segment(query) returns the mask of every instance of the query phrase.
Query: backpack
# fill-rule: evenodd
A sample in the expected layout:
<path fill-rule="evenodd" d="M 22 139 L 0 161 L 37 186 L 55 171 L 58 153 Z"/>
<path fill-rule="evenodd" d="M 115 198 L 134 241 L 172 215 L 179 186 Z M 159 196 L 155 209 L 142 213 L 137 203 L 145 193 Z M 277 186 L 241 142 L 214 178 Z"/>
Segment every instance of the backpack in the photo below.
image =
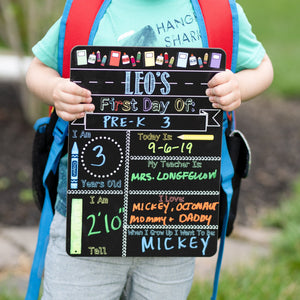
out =
<path fill-rule="evenodd" d="M 32 182 L 32 188 L 35 202 L 40 211 L 42 211 L 45 199 L 46 193 L 46 189 L 43 182 L 43 178 L 45 173 L 45 169 L 51 149 L 51 145 L 53 144 L 54 137 L 57 133 L 53 129 L 59 130 L 56 126 L 58 120 L 59 119 L 54 109 L 51 113 L 51 116 L 42 118 L 37 120 L 34 126 L 35 131 L 35 135 L 33 143 L 32 156 L 32 167 L 33 171 Z M 49 192 L 49 195 L 53 212 L 54 212 L 54 208 L 56 199 L 58 180 L 58 172 L 55 171 L 57 167 L 54 164 L 53 169 L 45 178 L 45 184 Z M 67 144 L 65 141 L 60 157 L 67 153 Z"/>
<path fill-rule="evenodd" d="M 44 267 L 44 260 L 47 248 L 49 236 L 49 231 L 53 216 L 56 197 L 56 189 L 58 178 L 57 170 L 60 158 L 66 151 L 65 142 L 69 123 L 61 119 L 53 112 L 50 117 L 39 119 L 35 125 L 36 133 L 33 149 L 33 187 L 39 208 L 42 210 L 40 222 L 38 239 L 30 277 L 26 300 L 38 299 L 40 284 Z M 211 299 L 216 299 L 221 265 L 225 240 L 225 236 L 232 232 L 236 214 L 238 197 L 241 178 L 246 177 L 249 169 L 249 149 L 240 132 L 234 130 L 234 113 L 226 114 L 226 120 L 223 125 L 226 129 L 222 142 L 221 179 L 220 208 L 220 226 L 219 235 L 221 239 L 215 275 L 213 294 Z M 196 14 L 204 47 L 210 47 L 221 48 L 226 52 L 227 58 L 226 68 L 231 69 L 234 73 L 237 59 L 238 39 L 238 18 L 235 0 L 191 0 Z M 62 77 L 69 78 L 71 49 L 76 45 L 85 45 L 92 44 L 99 23 L 111 1 L 112 0 L 90 0 L 88 7 L 85 0 L 67 0 L 61 21 L 59 42 L 58 59 L 59 71 Z M 82 21 L 78 22 L 79 15 Z M 218 6 L 218 10 L 213 9 Z"/>

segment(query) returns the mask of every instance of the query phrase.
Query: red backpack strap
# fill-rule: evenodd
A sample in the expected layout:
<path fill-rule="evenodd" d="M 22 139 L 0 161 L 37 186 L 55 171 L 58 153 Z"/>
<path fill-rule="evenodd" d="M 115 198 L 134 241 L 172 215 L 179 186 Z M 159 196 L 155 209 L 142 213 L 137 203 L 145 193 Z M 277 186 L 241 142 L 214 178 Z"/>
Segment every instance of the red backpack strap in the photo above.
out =
<path fill-rule="evenodd" d="M 90 31 L 91 33 L 97 15 L 105 0 L 67 0 L 61 21 L 59 37 L 58 60 L 59 73 L 65 78 L 70 78 L 70 56 L 72 48 L 77 45 L 87 45 L 89 41 Z M 80 16 L 80 20 L 78 19 Z"/>
<path fill-rule="evenodd" d="M 222 48 L 226 53 L 227 58 L 226 63 L 226 68 L 231 69 L 234 73 L 237 61 L 238 39 L 238 15 L 235 0 L 192 0 L 200 28 L 203 45 L 205 47 Z M 195 5 L 195 2 L 199 4 L 201 11 L 197 9 L 198 5 Z"/>

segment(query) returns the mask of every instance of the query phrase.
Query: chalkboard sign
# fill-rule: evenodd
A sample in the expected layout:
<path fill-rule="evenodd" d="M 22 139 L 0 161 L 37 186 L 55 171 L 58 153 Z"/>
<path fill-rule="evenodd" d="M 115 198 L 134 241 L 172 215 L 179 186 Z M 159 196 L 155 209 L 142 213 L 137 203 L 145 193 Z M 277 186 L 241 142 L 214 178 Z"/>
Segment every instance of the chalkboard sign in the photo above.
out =
<path fill-rule="evenodd" d="M 213 108 L 205 94 L 207 83 L 215 74 L 225 69 L 225 53 L 221 49 L 190 48 L 150 48 L 78 46 L 73 49 L 71 57 L 71 80 L 81 86 L 91 90 L 95 111 L 69 124 L 67 215 L 67 253 L 74 256 L 212 256 L 217 250 L 220 179 L 221 145 L 223 112 Z"/>

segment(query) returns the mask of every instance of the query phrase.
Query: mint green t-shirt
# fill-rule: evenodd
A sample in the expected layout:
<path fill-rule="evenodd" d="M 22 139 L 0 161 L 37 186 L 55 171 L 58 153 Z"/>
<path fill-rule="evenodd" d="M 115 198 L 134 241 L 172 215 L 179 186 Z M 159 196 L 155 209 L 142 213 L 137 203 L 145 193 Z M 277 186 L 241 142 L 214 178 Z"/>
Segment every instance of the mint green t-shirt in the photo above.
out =
<path fill-rule="evenodd" d="M 93 44 L 101 46 L 141 46 L 164 47 L 202 47 L 202 42 L 200 32 L 190 0 L 112 0 L 104 16 L 100 22 Z M 241 6 L 237 5 L 239 20 L 239 43 L 237 65 L 236 71 L 247 69 L 256 68 L 260 63 L 265 54 L 265 51 L 262 45 L 256 38 Z M 58 70 L 57 61 L 58 41 L 60 18 L 50 29 L 41 41 L 38 42 L 33 48 L 34 55 L 51 68 Z"/>

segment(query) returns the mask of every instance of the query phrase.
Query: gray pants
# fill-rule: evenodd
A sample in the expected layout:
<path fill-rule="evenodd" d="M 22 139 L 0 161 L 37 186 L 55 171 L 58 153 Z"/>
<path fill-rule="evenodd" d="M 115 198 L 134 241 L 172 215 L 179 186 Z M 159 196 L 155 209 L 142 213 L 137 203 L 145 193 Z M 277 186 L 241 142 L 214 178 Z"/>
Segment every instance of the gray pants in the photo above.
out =
<path fill-rule="evenodd" d="M 142 299 L 155 300 L 183 300 L 187 298 L 193 281 L 194 267 L 195 259 L 183 257 L 72 257 L 68 256 L 65 250 L 66 240 L 66 218 L 56 212 L 51 228 L 49 244 L 46 257 L 44 281 L 44 292 L 42 300 L 66 300 L 70 299 L 79 300 L 90 300 L 88 299 L 107 300 L 120 299 L 122 294 L 122 299 L 140 300 Z"/>

